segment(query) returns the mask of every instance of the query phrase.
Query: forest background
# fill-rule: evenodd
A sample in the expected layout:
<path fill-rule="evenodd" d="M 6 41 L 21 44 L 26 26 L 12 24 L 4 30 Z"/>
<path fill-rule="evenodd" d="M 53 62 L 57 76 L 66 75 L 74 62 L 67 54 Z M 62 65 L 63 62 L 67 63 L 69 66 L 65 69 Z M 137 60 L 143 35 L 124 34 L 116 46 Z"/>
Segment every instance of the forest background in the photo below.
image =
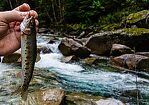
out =
<path fill-rule="evenodd" d="M 77 30 L 81 31 L 87 29 L 85 28 L 91 27 L 96 30 L 101 30 L 105 29 L 106 30 L 111 30 L 114 28 L 119 27 L 119 23 L 127 16 L 131 13 L 134 13 L 138 11 L 145 10 L 149 9 L 149 0 L 0 0 L 0 10 L 2 11 L 6 10 L 10 10 L 25 2 L 29 4 L 31 8 L 37 11 L 39 15 L 40 27 L 53 28 L 59 28 L 63 30 Z"/>

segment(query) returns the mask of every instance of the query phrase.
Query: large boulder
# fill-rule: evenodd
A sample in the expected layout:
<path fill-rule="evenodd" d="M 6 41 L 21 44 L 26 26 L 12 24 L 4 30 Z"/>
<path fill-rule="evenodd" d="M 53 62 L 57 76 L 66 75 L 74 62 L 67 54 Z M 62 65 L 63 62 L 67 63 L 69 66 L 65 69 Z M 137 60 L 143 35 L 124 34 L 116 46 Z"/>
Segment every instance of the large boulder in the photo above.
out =
<path fill-rule="evenodd" d="M 107 54 L 109 55 L 113 44 L 117 43 L 118 44 L 122 44 L 130 47 L 131 48 L 135 48 L 136 51 L 149 51 L 149 46 L 148 48 L 149 42 L 149 29 L 139 28 L 123 28 L 125 29 L 121 29 L 114 31 L 110 31 L 106 32 L 98 33 L 90 37 L 86 42 L 85 46 L 90 49 L 91 49 L 91 52 L 96 54 L 103 55 L 107 55 Z"/>
<path fill-rule="evenodd" d="M 113 98 L 109 98 L 107 99 L 102 99 L 98 101 L 96 101 L 97 105 L 126 105 L 120 101 Z"/>
<path fill-rule="evenodd" d="M 29 105 L 33 105 L 34 102 L 34 105 L 61 105 L 65 96 L 64 91 L 60 89 L 48 89 L 46 90 L 40 90 L 33 92 L 29 94 L 26 102 L 22 101 L 21 100 L 20 105 L 27 105 L 25 104 Z"/>
<path fill-rule="evenodd" d="M 141 55 L 149 57 L 149 52 L 136 52 L 137 55 Z"/>
<path fill-rule="evenodd" d="M 21 53 L 16 52 L 8 55 L 5 55 L 3 58 L 2 63 L 21 63 Z"/>
<path fill-rule="evenodd" d="M 94 96 L 81 93 L 73 93 L 66 95 L 66 99 L 65 102 L 66 100 L 66 105 L 126 105 L 120 101 L 113 98 L 106 98 L 99 96 Z"/>
<path fill-rule="evenodd" d="M 88 57 L 84 59 L 81 60 L 81 63 L 89 65 L 94 65 L 105 64 L 103 63 L 107 64 L 109 62 L 109 58 L 108 57 L 98 56 L 92 56 Z"/>
<path fill-rule="evenodd" d="M 131 49 L 131 48 L 121 44 L 113 44 L 111 50 L 110 55 L 113 56 L 119 56 L 125 54 L 131 54 L 135 52 Z"/>
<path fill-rule="evenodd" d="M 72 62 L 78 60 L 78 58 L 74 55 L 70 56 L 62 56 L 64 57 L 60 60 L 63 62 L 67 63 Z"/>
<path fill-rule="evenodd" d="M 59 46 L 58 47 L 61 52 L 64 56 L 69 56 L 74 55 L 78 57 L 83 58 L 88 57 L 90 54 L 90 50 L 89 49 L 85 47 L 81 44 L 76 41 L 72 40 L 74 39 L 64 38 L 61 42 Z"/>
<path fill-rule="evenodd" d="M 103 97 L 97 96 L 93 96 L 82 93 L 73 93 L 66 95 L 66 97 L 65 103 L 67 103 L 64 105 L 97 105 L 96 102 L 97 101 L 101 99 L 103 99 Z"/>
<path fill-rule="evenodd" d="M 130 54 L 125 54 L 117 57 L 115 57 L 111 59 L 112 63 L 112 64 L 123 67 L 133 70 L 137 69 L 140 70 L 145 70 L 145 71 L 149 70 L 149 57 L 144 56 L 140 55 Z"/>
<path fill-rule="evenodd" d="M 37 48 L 40 52 L 40 53 L 44 54 L 48 53 L 52 53 L 52 50 L 47 46 L 38 46 L 38 48 Z"/>
<path fill-rule="evenodd" d="M 130 28 L 131 27 L 145 28 L 149 28 L 149 23 L 148 19 L 149 15 L 149 10 L 142 10 L 144 11 L 140 11 L 136 13 L 133 13 L 127 16 L 122 22 L 121 26 L 124 27 Z"/>
<path fill-rule="evenodd" d="M 49 29 L 47 28 L 39 28 L 38 33 L 45 33 L 49 32 Z"/>
<path fill-rule="evenodd" d="M 20 65 L 21 61 L 21 49 L 20 49 L 15 52 L 11 54 L 7 55 L 4 56 L 2 60 L 2 63 L 19 63 Z M 40 51 L 38 48 L 37 51 L 36 62 L 37 62 L 41 59 L 40 55 Z"/>

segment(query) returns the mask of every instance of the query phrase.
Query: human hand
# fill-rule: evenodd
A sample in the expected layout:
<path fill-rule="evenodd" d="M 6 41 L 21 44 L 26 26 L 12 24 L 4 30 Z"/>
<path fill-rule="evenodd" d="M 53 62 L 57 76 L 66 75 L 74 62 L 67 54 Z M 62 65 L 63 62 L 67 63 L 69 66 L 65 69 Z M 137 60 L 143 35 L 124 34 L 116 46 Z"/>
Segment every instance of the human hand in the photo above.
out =
<path fill-rule="evenodd" d="M 21 44 L 20 38 L 21 40 L 20 24 L 26 15 L 30 14 L 30 16 L 34 16 L 36 24 L 36 28 L 38 31 L 38 25 L 39 23 L 37 19 L 38 15 L 36 11 L 30 9 L 30 6 L 27 4 L 25 3 L 21 5 L 10 11 L 8 11 L 0 12 L 0 55 L 6 55 L 12 53 L 18 49 L 20 48 Z"/>

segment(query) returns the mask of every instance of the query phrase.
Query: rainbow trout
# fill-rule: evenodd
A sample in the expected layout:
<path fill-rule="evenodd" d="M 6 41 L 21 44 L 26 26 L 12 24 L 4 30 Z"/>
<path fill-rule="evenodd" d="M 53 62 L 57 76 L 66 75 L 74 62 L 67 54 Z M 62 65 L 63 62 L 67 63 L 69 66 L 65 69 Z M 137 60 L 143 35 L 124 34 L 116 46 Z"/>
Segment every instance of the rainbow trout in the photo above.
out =
<path fill-rule="evenodd" d="M 20 25 L 21 33 L 22 33 L 21 38 L 21 48 L 22 70 L 23 70 L 22 75 L 23 82 L 22 86 L 19 87 L 18 92 L 22 94 L 21 95 L 22 99 L 26 100 L 27 98 L 27 96 L 29 84 L 31 80 L 33 73 L 35 63 L 36 59 L 37 52 L 35 51 L 37 51 L 36 38 L 36 32 L 35 21 L 34 17 L 30 16 L 25 17 L 24 19 Z"/>

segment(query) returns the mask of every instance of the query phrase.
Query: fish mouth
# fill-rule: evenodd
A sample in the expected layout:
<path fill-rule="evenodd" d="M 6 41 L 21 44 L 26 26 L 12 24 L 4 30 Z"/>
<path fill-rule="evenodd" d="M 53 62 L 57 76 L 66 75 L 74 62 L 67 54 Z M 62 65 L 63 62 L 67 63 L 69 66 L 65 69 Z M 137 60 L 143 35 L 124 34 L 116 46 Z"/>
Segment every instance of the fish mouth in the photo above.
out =
<path fill-rule="evenodd" d="M 33 18 L 33 16 L 31 16 L 27 15 L 23 20 L 20 25 L 20 28 L 21 32 L 22 32 L 27 35 L 30 34 L 28 32 L 26 33 L 25 31 L 29 26 L 31 22 L 31 21 Z"/>

